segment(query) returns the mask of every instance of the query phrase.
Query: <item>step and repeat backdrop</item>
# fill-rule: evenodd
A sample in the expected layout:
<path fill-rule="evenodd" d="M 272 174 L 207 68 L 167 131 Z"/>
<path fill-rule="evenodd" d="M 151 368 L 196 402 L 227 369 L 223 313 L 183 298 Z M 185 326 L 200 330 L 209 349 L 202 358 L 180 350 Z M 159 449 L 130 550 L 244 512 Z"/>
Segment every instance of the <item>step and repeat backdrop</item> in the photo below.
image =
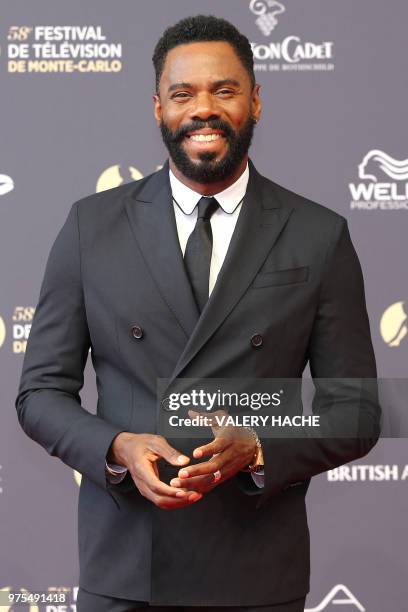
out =
<path fill-rule="evenodd" d="M 228 18 L 251 40 L 263 105 L 262 119 L 256 130 L 251 156 L 259 171 L 275 181 L 346 216 L 364 273 L 366 296 L 379 376 L 388 381 L 407 378 L 408 338 L 407 272 L 408 194 L 406 42 L 407 1 L 250 0 L 122 0 L 118 3 L 102 0 L 51 2 L 47 0 L 2 2 L 0 30 L 1 149 L 0 154 L 0 338 L 1 397 L 0 452 L 0 590 L 30 592 L 41 589 L 66 596 L 66 603 L 25 606 L 30 612 L 75 610 L 78 576 L 77 553 L 77 507 L 80 476 L 26 437 L 18 424 L 14 403 L 26 344 L 49 249 L 73 202 L 86 195 L 138 179 L 159 168 L 167 157 L 153 115 L 154 74 L 151 58 L 154 45 L 165 28 L 183 17 L 202 12 Z M 307 498 L 311 539 L 311 588 L 306 605 L 308 611 L 406 612 L 408 598 L 407 521 L 408 511 L 408 444 L 404 438 L 386 438 L 364 459 L 313 479 Z M 88 362 L 82 404 L 93 413 L 97 407 L 93 369 Z"/>

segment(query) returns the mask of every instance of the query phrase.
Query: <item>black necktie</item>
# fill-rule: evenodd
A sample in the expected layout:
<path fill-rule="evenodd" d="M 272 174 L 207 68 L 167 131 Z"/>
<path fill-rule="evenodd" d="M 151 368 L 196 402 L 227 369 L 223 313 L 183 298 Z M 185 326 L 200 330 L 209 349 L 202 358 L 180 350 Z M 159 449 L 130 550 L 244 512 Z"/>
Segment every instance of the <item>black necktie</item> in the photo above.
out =
<path fill-rule="evenodd" d="M 216 199 L 212 197 L 202 197 L 198 204 L 198 217 L 193 231 L 190 235 L 187 242 L 184 258 L 186 268 L 191 284 L 198 308 L 201 313 L 209 297 L 209 276 L 213 242 L 210 218 L 219 205 Z"/>

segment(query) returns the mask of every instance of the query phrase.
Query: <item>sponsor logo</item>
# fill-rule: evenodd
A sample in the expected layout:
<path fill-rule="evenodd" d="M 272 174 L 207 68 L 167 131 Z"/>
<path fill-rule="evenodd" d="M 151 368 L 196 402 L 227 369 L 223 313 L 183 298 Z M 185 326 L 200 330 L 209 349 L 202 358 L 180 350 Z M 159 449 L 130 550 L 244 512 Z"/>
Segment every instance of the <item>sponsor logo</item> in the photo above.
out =
<path fill-rule="evenodd" d="M 371 149 L 363 158 L 358 167 L 358 176 L 361 182 L 355 183 L 348 183 L 351 197 L 350 210 L 398 210 L 403 209 L 408 210 L 408 159 L 400 160 L 394 158 L 380 149 Z"/>
<path fill-rule="evenodd" d="M 279 41 L 260 42 L 256 41 L 250 42 L 254 58 L 254 70 L 259 71 L 334 71 L 334 41 L 328 41 L 316 42 L 304 40 L 299 34 L 291 34 Z M 270 36 L 278 25 L 278 16 L 286 11 L 284 4 L 270 0 L 251 0 L 249 7 L 250 11 L 256 15 L 255 24 L 265 37 Z"/>
<path fill-rule="evenodd" d="M 359 179 L 370 179 L 375 182 L 379 181 L 376 175 L 367 173 L 367 169 L 369 169 L 371 163 L 374 171 L 378 171 L 379 168 L 383 173 L 396 180 L 408 180 L 408 159 L 398 161 L 379 149 L 371 150 L 364 158 L 359 167 Z"/>
<path fill-rule="evenodd" d="M 34 74 L 51 73 L 90 73 L 103 72 L 116 73 L 122 71 L 122 44 L 109 41 L 101 26 L 41 25 L 33 26 L 13 26 L 9 27 L 7 38 L 7 69 L 9 73 L 30 73 Z"/>
<path fill-rule="evenodd" d="M 13 179 L 9 176 L 4 174 L 0 174 L 0 196 L 6 194 L 10 192 L 14 189 L 14 184 Z"/>
<path fill-rule="evenodd" d="M 269 36 L 278 24 L 277 16 L 285 11 L 284 5 L 280 2 L 273 0 L 251 0 L 249 7 L 252 13 L 257 15 L 255 22 L 259 29 L 265 36 Z"/>
<path fill-rule="evenodd" d="M 399 301 L 390 305 L 384 312 L 380 320 L 380 334 L 385 343 L 390 347 L 399 347 L 402 341 L 406 338 L 408 331 L 408 315 L 404 301 Z"/>
<path fill-rule="evenodd" d="M 320 604 L 312 608 L 305 608 L 305 612 L 321 612 L 325 610 L 330 606 L 342 606 L 341 610 L 345 610 L 343 606 L 348 605 L 347 610 L 357 610 L 360 612 L 365 612 L 365 608 L 345 585 L 339 584 L 334 587 L 323 599 Z"/>
<path fill-rule="evenodd" d="M 327 478 L 328 482 L 376 482 L 399 481 L 404 481 L 408 479 L 408 465 L 400 466 L 396 464 L 372 465 L 374 464 L 364 465 L 344 465 L 327 472 Z"/>
<path fill-rule="evenodd" d="M 325 42 L 318 44 L 310 42 L 303 43 L 299 36 L 292 35 L 285 38 L 282 42 L 266 44 L 261 44 L 251 43 L 252 50 L 254 55 L 254 59 L 259 61 L 270 60 L 281 60 L 289 64 L 296 64 L 304 60 L 314 60 L 331 59 L 334 42 Z"/>

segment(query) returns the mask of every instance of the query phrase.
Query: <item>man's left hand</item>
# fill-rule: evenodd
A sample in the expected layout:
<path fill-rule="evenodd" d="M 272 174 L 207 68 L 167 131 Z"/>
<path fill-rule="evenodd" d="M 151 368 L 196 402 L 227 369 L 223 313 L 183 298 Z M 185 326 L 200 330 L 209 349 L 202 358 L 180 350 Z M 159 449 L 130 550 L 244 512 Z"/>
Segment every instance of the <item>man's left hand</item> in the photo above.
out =
<path fill-rule="evenodd" d="M 171 480 L 169 485 L 185 489 L 205 493 L 232 477 L 238 472 L 249 465 L 254 456 L 256 449 L 256 442 L 251 432 L 244 428 L 231 425 L 219 427 L 213 416 L 227 415 L 226 411 L 220 410 L 207 416 L 212 419 L 211 426 L 215 438 L 212 442 L 194 449 L 193 456 L 196 460 L 205 457 L 211 457 L 208 461 L 198 463 L 179 470 L 178 477 Z M 192 418 L 200 414 L 190 409 L 189 414 Z"/>

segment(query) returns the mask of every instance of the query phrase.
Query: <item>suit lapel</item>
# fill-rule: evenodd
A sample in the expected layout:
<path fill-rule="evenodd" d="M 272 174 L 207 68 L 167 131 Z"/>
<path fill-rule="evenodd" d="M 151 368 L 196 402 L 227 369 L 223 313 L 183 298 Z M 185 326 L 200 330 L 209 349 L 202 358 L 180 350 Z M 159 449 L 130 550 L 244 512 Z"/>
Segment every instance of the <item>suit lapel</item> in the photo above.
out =
<path fill-rule="evenodd" d="M 127 199 L 126 204 L 127 214 L 135 237 L 150 272 L 155 281 L 159 291 L 167 305 L 173 313 L 188 339 L 192 333 L 199 318 L 199 314 L 185 269 L 182 254 L 179 243 L 170 187 L 168 161 L 161 170 L 154 175 L 141 189 Z"/>
<path fill-rule="evenodd" d="M 174 369 L 171 380 L 179 376 L 188 364 L 219 327 L 246 291 L 287 222 L 292 211 L 291 207 L 282 204 L 275 195 L 270 182 L 267 183 L 250 162 L 250 173 L 247 190 L 227 254 L 210 297 Z"/>

